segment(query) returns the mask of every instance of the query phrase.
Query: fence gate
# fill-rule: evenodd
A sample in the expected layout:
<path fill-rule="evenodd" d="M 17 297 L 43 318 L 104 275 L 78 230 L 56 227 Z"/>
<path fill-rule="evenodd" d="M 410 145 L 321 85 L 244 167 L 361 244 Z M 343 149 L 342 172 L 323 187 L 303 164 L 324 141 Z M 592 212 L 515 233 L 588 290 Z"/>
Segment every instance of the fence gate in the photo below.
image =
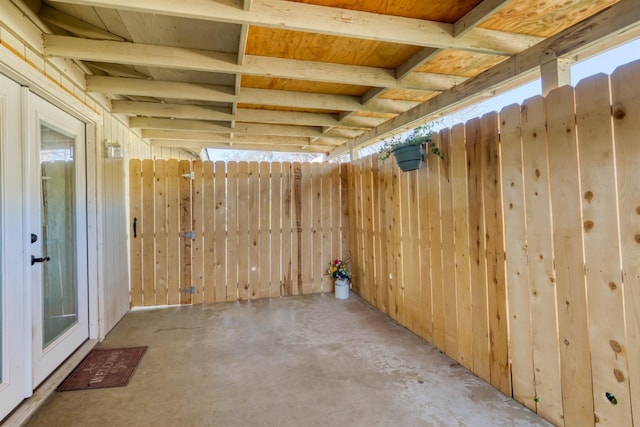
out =
<path fill-rule="evenodd" d="M 325 272 L 331 259 L 348 255 L 348 208 L 346 189 L 347 165 L 327 164 L 188 161 L 132 159 L 130 163 L 130 234 L 131 306 L 142 306 L 205 303 L 275 297 L 332 291 L 332 282 Z"/>

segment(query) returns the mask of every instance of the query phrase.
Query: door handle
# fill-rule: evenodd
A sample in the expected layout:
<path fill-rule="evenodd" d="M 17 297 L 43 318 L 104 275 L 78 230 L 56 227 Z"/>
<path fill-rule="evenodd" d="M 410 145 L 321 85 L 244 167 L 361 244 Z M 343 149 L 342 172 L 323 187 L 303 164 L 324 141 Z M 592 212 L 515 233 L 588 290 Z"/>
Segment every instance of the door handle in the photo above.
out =
<path fill-rule="evenodd" d="M 32 255 L 31 258 L 31 263 L 32 267 L 35 263 L 39 263 L 46 262 L 50 261 L 50 257 L 46 256 L 48 257 L 39 258 Z"/>

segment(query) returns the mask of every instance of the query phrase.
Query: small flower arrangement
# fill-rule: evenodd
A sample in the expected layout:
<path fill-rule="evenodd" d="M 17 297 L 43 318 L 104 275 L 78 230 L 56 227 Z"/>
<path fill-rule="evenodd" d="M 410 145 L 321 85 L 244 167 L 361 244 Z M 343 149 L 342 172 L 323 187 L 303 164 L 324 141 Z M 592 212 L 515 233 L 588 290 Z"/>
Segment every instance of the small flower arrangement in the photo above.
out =
<path fill-rule="evenodd" d="M 351 272 L 349 267 L 350 261 L 347 259 L 343 260 L 339 259 L 335 259 L 334 261 L 330 262 L 330 266 L 327 271 L 329 275 L 335 279 L 342 279 L 351 280 Z"/>
<path fill-rule="evenodd" d="M 410 131 L 399 135 L 394 135 L 385 141 L 385 142 L 380 148 L 378 156 L 379 160 L 384 160 L 390 157 L 395 148 L 406 145 L 420 145 L 426 143 L 430 152 L 442 159 L 444 157 L 443 154 L 432 140 L 432 130 L 431 130 L 433 123 L 418 126 Z"/>

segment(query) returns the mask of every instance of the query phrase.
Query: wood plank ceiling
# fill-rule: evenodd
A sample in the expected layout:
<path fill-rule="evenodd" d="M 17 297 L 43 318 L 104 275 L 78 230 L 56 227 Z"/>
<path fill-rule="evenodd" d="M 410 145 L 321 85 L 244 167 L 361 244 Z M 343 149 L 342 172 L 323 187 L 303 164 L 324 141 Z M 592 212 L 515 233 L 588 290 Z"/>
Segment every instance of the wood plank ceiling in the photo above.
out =
<path fill-rule="evenodd" d="M 184 0 L 71 0 L 34 2 L 29 4 L 54 33 L 44 35 L 44 55 L 82 61 L 88 70 L 87 87 L 90 92 L 102 92 L 112 99 L 112 111 L 130 116 L 130 123 L 155 145 L 186 147 L 195 150 L 206 147 L 302 152 L 344 152 L 352 147 L 363 145 L 419 119 L 413 111 L 430 111 L 424 106 L 435 97 L 443 96 L 538 43 L 613 5 L 617 0 Z"/>

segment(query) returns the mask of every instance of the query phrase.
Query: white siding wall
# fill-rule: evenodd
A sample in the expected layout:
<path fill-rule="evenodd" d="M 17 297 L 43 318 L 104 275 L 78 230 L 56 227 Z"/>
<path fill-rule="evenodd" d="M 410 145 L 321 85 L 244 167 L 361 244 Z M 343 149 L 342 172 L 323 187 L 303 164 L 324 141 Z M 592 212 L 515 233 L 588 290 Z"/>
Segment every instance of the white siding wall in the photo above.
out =
<path fill-rule="evenodd" d="M 95 180 L 88 193 L 95 195 L 96 208 L 89 211 L 89 227 L 95 226 L 96 233 L 90 233 L 89 245 L 95 249 L 98 286 L 100 322 L 98 334 L 101 338 L 114 326 L 129 309 L 129 281 L 127 249 L 129 228 L 126 184 L 128 169 L 127 165 L 130 158 L 168 157 L 182 159 L 192 159 L 192 155 L 184 150 L 167 148 L 153 148 L 134 131 L 128 127 L 128 118 L 109 114 L 110 101 L 98 94 L 91 94 L 84 91 L 85 81 L 84 72 L 72 61 L 44 58 L 42 54 L 42 24 L 33 22 L 8 1 L 2 0 L 0 4 L 0 71 L 62 108 L 95 127 L 95 152 L 86 154 L 94 160 L 87 163 L 95 168 Z M 104 158 L 104 140 L 121 142 L 126 155 L 124 160 L 110 160 Z"/>

